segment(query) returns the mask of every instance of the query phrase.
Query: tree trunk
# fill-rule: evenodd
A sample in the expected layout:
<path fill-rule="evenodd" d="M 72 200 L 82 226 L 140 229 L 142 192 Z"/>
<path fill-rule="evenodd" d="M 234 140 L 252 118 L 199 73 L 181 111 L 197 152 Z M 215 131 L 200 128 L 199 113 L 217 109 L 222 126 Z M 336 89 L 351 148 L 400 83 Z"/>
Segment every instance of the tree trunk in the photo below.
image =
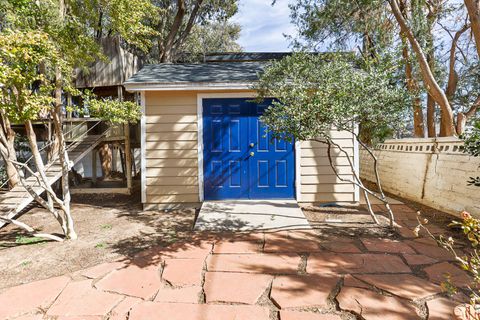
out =
<path fill-rule="evenodd" d="M 415 54 L 421 70 L 423 80 L 425 84 L 427 91 L 441 108 L 443 116 L 442 120 L 445 126 L 445 134 L 449 136 L 455 135 L 456 131 L 453 116 L 453 112 L 445 93 L 440 87 L 431 70 L 425 55 L 420 45 L 412 31 L 408 25 L 401 12 L 398 5 L 397 0 L 389 0 L 389 4 L 396 19 L 401 28 L 401 32 L 407 37 Z"/>
<path fill-rule="evenodd" d="M 168 62 L 172 62 L 173 57 L 173 53 L 175 38 L 179 31 L 183 21 L 185 15 L 186 9 L 184 0 L 177 0 L 177 12 L 174 19 L 172 26 L 164 42 L 163 47 L 163 52 L 160 52 L 161 55 L 159 60 L 163 63 Z"/>
<path fill-rule="evenodd" d="M 415 97 L 413 100 L 413 109 L 414 131 L 414 136 L 419 138 L 423 138 L 425 134 L 424 121 L 422 102 L 421 98 L 419 96 L 419 88 L 418 83 L 414 76 L 409 54 L 407 42 L 405 38 L 406 37 L 402 37 L 402 45 L 403 43 L 402 54 L 405 65 L 405 72 L 407 84 L 407 88 L 411 95 Z"/>
<path fill-rule="evenodd" d="M 14 146 L 15 140 L 15 133 L 11 127 L 9 120 L 5 114 L 2 109 L 0 112 L 0 117 L 1 127 L 2 133 L 5 139 L 3 141 L 6 143 L 1 143 L 1 148 L 3 149 L 2 156 L 6 171 L 8 182 L 9 189 L 11 189 L 17 185 L 19 181 L 19 178 L 17 174 L 17 171 L 12 161 L 17 161 L 16 151 Z"/>
<path fill-rule="evenodd" d="M 99 153 L 102 169 L 103 179 L 107 179 L 111 178 L 112 168 L 112 160 L 113 162 L 112 152 L 110 147 L 108 143 L 105 143 L 99 147 Z"/>
<path fill-rule="evenodd" d="M 436 114 L 435 109 L 436 105 L 434 100 L 429 94 L 427 97 L 427 133 L 429 138 L 436 137 Z"/>
<path fill-rule="evenodd" d="M 52 113 L 52 117 L 59 148 L 58 155 L 62 168 L 62 175 L 61 179 L 63 203 L 63 208 L 66 224 L 66 238 L 74 240 L 77 239 L 77 235 L 74 229 L 74 223 L 71 215 L 70 208 L 71 195 L 69 185 L 69 180 L 70 162 L 66 148 L 66 142 L 63 134 L 62 121 L 62 75 L 58 66 L 56 69 L 55 107 Z"/>
<path fill-rule="evenodd" d="M 435 56 L 433 38 L 432 29 L 435 22 L 437 18 L 436 14 L 430 13 L 427 18 L 428 22 L 427 39 L 427 44 L 428 48 L 427 55 L 427 60 L 430 67 L 433 73 L 435 72 Z M 437 133 L 436 132 L 436 114 L 435 109 L 436 105 L 435 101 L 431 95 L 427 93 L 427 136 L 430 138 L 436 137 Z"/>
<path fill-rule="evenodd" d="M 467 9 L 470 21 L 471 22 L 472 32 L 475 40 L 478 57 L 480 60 L 480 1 L 478 0 L 464 0 L 465 5 Z"/>

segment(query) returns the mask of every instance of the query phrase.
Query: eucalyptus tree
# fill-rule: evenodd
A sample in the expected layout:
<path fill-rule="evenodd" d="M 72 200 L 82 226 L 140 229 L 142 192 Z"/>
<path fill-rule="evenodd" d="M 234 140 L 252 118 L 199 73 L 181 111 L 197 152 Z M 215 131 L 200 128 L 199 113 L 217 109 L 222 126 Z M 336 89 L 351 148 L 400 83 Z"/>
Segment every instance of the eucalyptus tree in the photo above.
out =
<path fill-rule="evenodd" d="M 174 62 L 184 49 L 190 39 L 196 28 L 208 26 L 208 24 L 226 22 L 237 12 L 237 0 L 178 0 L 174 1 L 168 0 L 152 0 L 152 3 L 159 9 L 159 18 L 157 23 L 153 26 L 159 35 L 155 37 L 155 45 L 150 56 L 155 60 L 162 62 Z"/>
<path fill-rule="evenodd" d="M 466 122 L 477 112 L 479 104 L 477 91 L 474 79 L 478 79 L 478 58 L 474 51 L 478 49 L 480 5 L 478 0 L 453 1 L 433 0 L 390 0 L 386 2 L 377 0 L 298 0 L 291 5 L 293 21 L 299 29 L 299 37 L 294 42 L 310 49 L 317 49 L 328 44 L 336 49 L 357 48 L 366 57 L 372 56 L 372 50 L 364 50 L 374 44 L 373 52 L 381 56 L 383 52 L 398 52 L 399 67 L 403 67 L 403 73 L 398 73 L 405 81 L 405 85 L 415 99 L 412 100 L 415 135 L 423 137 L 424 125 L 423 113 L 426 105 L 428 136 L 436 136 L 435 123 L 440 120 L 440 136 L 449 136 L 463 133 Z M 440 110 L 439 119 L 435 111 L 438 106 Z M 471 46 L 474 39 L 477 46 Z"/>
<path fill-rule="evenodd" d="M 284 138 L 305 141 L 311 140 L 325 145 L 327 154 L 331 168 L 339 180 L 351 183 L 359 187 L 364 193 L 368 202 L 369 196 L 373 196 L 385 204 L 390 217 L 390 225 L 394 227 L 394 217 L 383 191 L 377 168 L 377 158 L 369 147 L 362 141 L 356 130 L 356 125 L 361 121 L 367 121 L 370 125 L 379 127 L 400 125 L 409 102 L 409 96 L 401 84 L 393 81 L 388 71 L 371 67 L 365 70 L 359 69 L 350 61 L 343 61 L 332 56 L 313 55 L 300 53 L 272 63 L 261 76 L 255 88 L 259 94 L 259 99 L 272 96 L 277 98 L 267 110 L 261 119 L 276 138 Z M 352 156 L 332 135 L 334 130 L 345 131 L 353 135 L 358 142 L 364 147 L 373 159 L 378 192 L 372 191 L 363 184 L 355 168 Z M 338 173 L 332 158 L 333 152 L 345 157 L 352 171 L 352 178 L 346 178 Z M 369 211 L 374 221 L 378 221 L 369 205 Z"/>
<path fill-rule="evenodd" d="M 477 91 L 468 93 L 474 97 L 466 108 L 461 106 L 460 110 L 456 109 L 452 98 L 458 90 L 458 74 L 455 66 L 457 61 L 456 54 L 459 46 L 458 41 L 462 34 L 471 28 L 471 24 L 467 23 L 458 28 L 452 40 L 450 49 L 449 62 L 448 80 L 446 88 L 442 88 L 440 80 L 435 74 L 428 61 L 424 46 L 421 43 L 418 36 L 411 27 L 411 22 L 406 16 L 402 14 L 401 6 L 407 0 L 388 0 L 389 5 L 402 33 L 408 40 L 416 58 L 426 90 L 431 97 L 439 106 L 442 112 L 441 121 L 441 125 L 446 136 L 461 135 L 465 128 L 466 121 L 475 115 L 480 105 L 480 96 Z M 478 58 L 469 53 L 469 58 L 475 61 L 475 65 L 478 65 Z M 468 90 L 471 88 L 462 88 Z"/>

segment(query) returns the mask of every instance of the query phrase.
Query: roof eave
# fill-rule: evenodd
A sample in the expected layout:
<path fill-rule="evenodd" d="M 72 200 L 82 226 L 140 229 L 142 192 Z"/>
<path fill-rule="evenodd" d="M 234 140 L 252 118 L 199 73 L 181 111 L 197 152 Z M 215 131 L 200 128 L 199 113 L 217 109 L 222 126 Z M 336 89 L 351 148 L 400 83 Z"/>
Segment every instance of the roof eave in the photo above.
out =
<path fill-rule="evenodd" d="M 251 82 L 185 82 L 163 83 L 149 83 L 145 82 L 139 83 L 128 82 L 124 83 L 125 90 L 134 92 L 141 91 L 186 91 L 209 90 L 243 90 L 252 89 L 253 81 Z"/>

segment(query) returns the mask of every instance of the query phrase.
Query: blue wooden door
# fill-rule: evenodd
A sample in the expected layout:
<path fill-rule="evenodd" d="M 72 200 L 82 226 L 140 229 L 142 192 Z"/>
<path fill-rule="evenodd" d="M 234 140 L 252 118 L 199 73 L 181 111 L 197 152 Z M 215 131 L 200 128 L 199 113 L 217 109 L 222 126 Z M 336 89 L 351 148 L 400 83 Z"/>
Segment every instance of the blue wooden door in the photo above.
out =
<path fill-rule="evenodd" d="M 273 141 L 258 118 L 269 104 L 269 100 L 260 106 L 244 98 L 226 99 L 203 99 L 204 174 L 204 195 L 206 200 L 239 199 L 285 199 L 294 197 L 294 157 L 293 144 L 283 140 Z"/>
<path fill-rule="evenodd" d="M 250 151 L 254 155 L 249 157 L 250 195 L 250 199 L 269 199 L 276 198 L 285 199 L 294 197 L 294 151 L 293 144 L 284 140 L 273 139 L 270 133 L 267 133 L 265 125 L 258 118 L 271 103 L 271 101 L 266 100 L 260 104 L 253 104 L 250 109 L 249 128 Z"/>

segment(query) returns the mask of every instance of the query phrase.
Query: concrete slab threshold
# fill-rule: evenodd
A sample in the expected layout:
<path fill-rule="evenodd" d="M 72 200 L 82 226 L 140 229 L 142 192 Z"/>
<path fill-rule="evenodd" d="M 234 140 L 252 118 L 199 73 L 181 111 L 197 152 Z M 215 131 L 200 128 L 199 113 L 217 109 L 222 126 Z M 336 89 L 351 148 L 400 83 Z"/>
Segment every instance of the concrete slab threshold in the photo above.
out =
<path fill-rule="evenodd" d="M 221 231 L 244 231 L 263 230 L 268 231 L 302 229 L 312 229 L 300 208 L 295 200 L 229 200 L 227 201 L 205 201 L 202 206 L 195 224 L 195 230 Z"/>

